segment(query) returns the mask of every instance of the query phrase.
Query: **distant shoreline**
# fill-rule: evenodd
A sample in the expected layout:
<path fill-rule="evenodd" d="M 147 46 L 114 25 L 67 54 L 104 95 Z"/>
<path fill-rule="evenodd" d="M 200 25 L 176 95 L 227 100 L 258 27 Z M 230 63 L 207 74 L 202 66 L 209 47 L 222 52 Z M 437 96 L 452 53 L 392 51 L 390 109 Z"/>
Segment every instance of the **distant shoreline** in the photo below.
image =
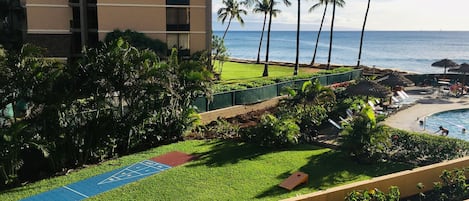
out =
<path fill-rule="evenodd" d="M 370 31 L 365 35 L 361 58 L 361 64 L 370 67 L 392 69 L 414 73 L 422 74 L 431 73 L 442 73 L 443 69 L 436 67 L 432 67 L 431 64 L 444 58 L 448 58 L 458 63 L 469 63 L 469 59 L 466 53 L 469 52 L 469 32 L 433 31 Z M 315 62 L 325 64 L 329 60 L 336 65 L 352 66 L 356 65 L 359 52 L 360 36 L 360 32 L 354 31 L 342 31 L 334 35 L 333 48 L 329 59 L 329 45 L 330 39 L 327 33 L 323 34 L 318 45 Z M 237 31 L 226 34 L 225 45 L 231 57 L 236 58 L 243 58 L 253 60 L 257 58 L 260 40 L 260 31 Z M 296 58 L 296 33 L 293 31 L 274 31 L 271 36 L 271 40 L 268 60 L 287 63 L 295 62 Z M 300 34 L 299 63 L 308 64 L 311 62 L 316 42 L 316 32 L 304 31 Z M 266 50 L 266 43 L 262 42 L 261 55 L 264 61 Z M 220 35 L 222 32 L 214 32 L 215 35 Z M 265 34 L 263 40 L 266 41 Z"/>

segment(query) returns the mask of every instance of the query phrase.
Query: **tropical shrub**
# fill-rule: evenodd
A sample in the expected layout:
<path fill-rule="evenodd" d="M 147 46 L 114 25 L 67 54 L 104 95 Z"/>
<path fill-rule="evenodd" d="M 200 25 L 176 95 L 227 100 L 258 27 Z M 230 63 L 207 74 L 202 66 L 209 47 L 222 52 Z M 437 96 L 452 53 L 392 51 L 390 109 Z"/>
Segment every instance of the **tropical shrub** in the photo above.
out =
<path fill-rule="evenodd" d="M 276 147 L 283 147 L 294 144 L 298 143 L 298 138 L 300 133 L 300 129 L 293 119 L 277 119 L 274 115 L 268 114 L 262 116 L 261 120 L 258 125 L 244 133 L 243 137 L 246 141 L 257 144 L 261 146 Z"/>
<path fill-rule="evenodd" d="M 314 139 L 318 134 L 319 127 L 328 116 L 329 109 L 332 108 L 335 102 L 335 94 L 330 88 L 324 87 L 320 84 L 318 80 L 304 82 L 300 89 L 296 89 L 289 87 L 284 88 L 289 93 L 290 97 L 281 101 L 279 108 L 279 113 L 278 115 L 284 118 L 289 118 L 294 119 L 297 124 L 299 125 L 303 140 L 310 141 Z"/>
<path fill-rule="evenodd" d="M 149 50 L 139 50 L 121 39 L 98 47 L 84 50 L 82 59 L 75 65 L 66 65 L 43 58 L 40 50 L 26 44 L 18 54 L 10 54 L 0 50 L 0 108 L 4 109 L 10 107 L 12 112 L 0 112 L 0 188 L 4 184 L 15 184 L 18 180 L 17 172 L 29 172 L 25 170 L 41 171 L 37 168 L 33 169 L 24 164 L 47 164 L 46 171 L 61 171 L 88 163 L 95 163 L 107 158 L 137 151 L 161 144 L 181 139 L 184 133 L 198 123 L 199 117 L 191 106 L 196 97 L 209 94 L 210 82 L 212 75 L 201 63 L 188 61 L 179 64 L 175 49 L 168 62 L 160 62 L 156 54 Z M 29 157 L 28 153 L 42 153 L 40 157 Z"/>
<path fill-rule="evenodd" d="M 132 46 L 137 48 L 141 50 L 148 49 L 152 50 L 153 51 L 160 57 L 165 58 L 167 55 L 168 46 L 163 42 L 157 39 L 152 39 L 146 36 L 145 34 L 127 29 L 128 30 L 122 31 L 118 29 L 112 32 L 108 33 L 105 38 L 105 43 L 109 43 L 117 40 L 121 38 L 130 43 Z"/>
<path fill-rule="evenodd" d="M 400 193 L 399 188 L 395 186 L 391 186 L 389 189 L 389 193 L 385 193 L 379 190 L 380 189 L 362 190 L 354 191 L 348 194 L 346 198 L 345 197 L 345 201 L 399 201 L 400 197 Z"/>
<path fill-rule="evenodd" d="M 439 136 L 431 135 L 424 133 L 418 133 L 395 129 L 386 127 L 387 132 L 390 133 L 392 141 L 392 145 L 389 151 L 389 156 L 391 160 L 411 163 L 420 166 L 432 164 L 465 156 L 469 155 L 469 142 L 463 140 Z"/>
<path fill-rule="evenodd" d="M 219 74 L 221 74 L 223 69 L 223 65 L 226 60 L 228 60 L 229 54 L 224 42 L 223 38 L 220 37 L 216 35 L 212 35 L 212 47 L 211 54 L 213 59 L 212 62 L 211 66 L 213 67 L 213 71 Z M 215 62 L 217 62 L 217 66 L 216 64 Z"/>
<path fill-rule="evenodd" d="M 346 114 L 347 109 L 349 109 L 353 111 L 360 111 L 361 106 L 366 104 L 365 103 L 365 98 L 360 96 L 348 97 L 340 97 L 343 96 L 339 93 L 338 92 L 337 97 L 338 100 L 334 107 L 331 113 L 331 116 L 337 117 L 339 116 L 343 117 L 347 117 L 347 112 Z"/>
<path fill-rule="evenodd" d="M 42 157 L 48 157 L 51 148 L 53 144 L 48 140 L 47 135 L 41 134 L 48 129 L 44 123 L 49 121 L 51 117 L 46 117 L 42 118 L 42 114 L 49 109 L 49 105 L 57 102 L 60 98 L 55 90 L 56 82 L 62 73 L 63 67 L 60 63 L 54 61 L 43 57 L 44 50 L 32 45 L 26 44 L 21 48 L 19 52 L 12 52 L 0 51 L 0 109 L 6 109 L 0 113 L 0 187 L 6 184 L 13 184 L 18 182 L 18 172 L 25 162 L 21 156 L 24 152 L 35 150 L 42 154 Z"/>
<path fill-rule="evenodd" d="M 336 98 L 334 92 L 330 88 L 322 86 L 317 79 L 313 81 L 308 81 L 304 82 L 301 88 L 296 90 L 287 86 L 285 89 L 291 97 L 285 100 L 283 104 L 291 106 L 298 105 L 321 105 L 327 109 L 331 109 L 335 103 Z"/>
<path fill-rule="evenodd" d="M 383 126 L 377 125 L 373 110 L 369 107 L 364 107 L 359 113 L 350 123 L 346 124 L 343 132 L 341 133 L 342 137 L 342 148 L 349 153 L 353 157 L 360 162 L 369 163 L 377 162 L 383 159 L 387 158 L 388 149 L 391 145 L 391 141 L 390 136 L 386 129 L 385 130 Z"/>
<path fill-rule="evenodd" d="M 215 138 L 220 139 L 230 139 L 239 138 L 240 131 L 240 127 L 238 125 L 234 124 L 231 123 L 224 119 L 219 119 L 213 121 L 207 125 L 197 127 L 190 133 L 189 133 L 188 137 L 195 137 L 199 139 L 211 139 Z"/>
<path fill-rule="evenodd" d="M 441 181 L 434 182 L 434 189 L 428 192 L 419 194 L 419 200 L 427 200 L 454 201 L 465 200 L 469 198 L 469 184 L 467 184 L 467 180 L 465 175 L 467 171 L 467 168 L 465 169 L 444 170 L 440 176 Z M 424 189 L 424 187 L 420 182 L 417 187 L 420 189 Z"/>
<path fill-rule="evenodd" d="M 307 141 L 312 141 L 319 133 L 319 127 L 328 116 L 327 111 L 322 105 L 296 105 L 291 107 L 285 106 L 280 106 L 278 110 L 278 115 L 284 118 L 289 118 L 294 119 L 297 125 L 299 126 L 301 135 L 301 139 Z"/>

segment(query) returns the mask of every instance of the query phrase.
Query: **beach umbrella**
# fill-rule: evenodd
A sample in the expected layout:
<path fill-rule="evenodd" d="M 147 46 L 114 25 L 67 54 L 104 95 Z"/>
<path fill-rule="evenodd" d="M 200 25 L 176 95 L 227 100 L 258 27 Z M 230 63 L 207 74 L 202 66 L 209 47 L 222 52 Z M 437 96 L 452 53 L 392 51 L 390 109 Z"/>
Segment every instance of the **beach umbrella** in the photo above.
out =
<path fill-rule="evenodd" d="M 463 79 L 463 83 L 465 86 L 465 82 L 466 74 L 469 73 L 469 64 L 465 63 L 464 63 L 460 65 L 459 68 L 450 69 L 449 71 L 451 72 L 455 72 L 460 73 L 464 75 Z"/>
<path fill-rule="evenodd" d="M 442 59 L 442 60 L 432 63 L 431 65 L 435 67 L 444 67 L 444 74 L 446 74 L 446 69 L 449 68 L 456 67 L 459 65 L 453 61 L 449 59 Z"/>
<path fill-rule="evenodd" d="M 458 68 L 449 69 L 449 72 L 454 72 L 461 73 L 466 74 L 464 73 L 469 73 L 469 64 L 465 63 L 461 64 Z"/>
<path fill-rule="evenodd" d="M 360 96 L 358 95 L 367 96 L 371 96 L 379 98 L 386 98 L 392 96 L 392 91 L 388 88 L 377 83 L 377 82 L 369 80 L 362 80 L 357 83 L 357 84 L 349 86 L 344 92 L 344 93 L 349 95 L 352 96 Z"/>
<path fill-rule="evenodd" d="M 397 86 L 401 86 L 406 87 L 415 85 L 414 84 L 414 82 L 397 72 L 393 72 L 388 74 L 382 78 L 380 80 L 378 83 L 393 88 Z"/>

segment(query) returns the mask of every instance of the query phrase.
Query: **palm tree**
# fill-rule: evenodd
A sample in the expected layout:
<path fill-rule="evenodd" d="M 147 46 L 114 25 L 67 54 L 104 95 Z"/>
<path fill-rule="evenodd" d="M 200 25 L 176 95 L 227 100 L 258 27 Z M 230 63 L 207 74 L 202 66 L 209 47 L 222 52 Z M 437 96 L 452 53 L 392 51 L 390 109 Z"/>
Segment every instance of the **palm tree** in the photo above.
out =
<path fill-rule="evenodd" d="M 362 49 L 364 34 L 368 14 L 371 0 L 368 0 L 367 8 L 366 10 L 365 17 L 363 23 L 361 34 L 359 50 L 358 60 L 357 63 L 357 67 L 361 66 L 360 65 Z"/>
<path fill-rule="evenodd" d="M 329 3 L 332 3 L 332 0 L 319 0 L 319 2 L 312 6 L 309 10 L 309 12 L 311 12 L 315 9 L 322 5 L 324 5 L 324 9 L 320 26 L 317 36 L 317 38 L 314 51 L 313 56 L 311 63 L 311 65 L 314 65 L 317 51 L 319 41 L 324 21 L 328 6 Z M 344 0 L 336 0 L 336 5 L 340 7 L 343 7 L 345 4 Z"/>
<path fill-rule="evenodd" d="M 287 86 L 286 90 L 293 98 L 285 100 L 292 105 L 291 106 L 299 104 L 306 105 L 306 104 L 321 105 L 331 106 L 336 100 L 336 97 L 334 92 L 331 88 L 327 87 L 321 85 L 318 79 L 314 79 L 316 80 L 304 82 L 301 88 L 296 90 Z"/>
<path fill-rule="evenodd" d="M 336 4 L 336 0 L 333 0 L 333 10 L 331 23 L 330 34 L 330 39 L 329 50 L 328 57 L 327 70 L 330 70 L 331 52 L 332 52 L 333 33 L 334 24 L 335 16 Z"/>
<path fill-rule="evenodd" d="M 247 11 L 239 7 L 240 4 L 235 0 L 223 0 L 223 4 L 227 7 L 224 7 L 220 8 L 217 12 L 219 21 L 220 19 L 223 25 L 228 17 L 229 18 L 228 23 L 228 24 L 224 33 L 222 39 L 224 39 L 229 28 L 231 24 L 232 18 L 236 18 L 241 25 L 244 25 L 244 21 L 241 16 L 242 15 L 246 15 Z"/>
<path fill-rule="evenodd" d="M 268 15 L 270 11 L 270 0 L 257 0 L 257 2 L 254 9 L 253 10 L 254 13 L 263 13 L 264 15 L 263 25 L 261 34 L 259 46 L 258 51 L 257 59 L 256 63 L 260 63 L 260 53 L 263 39 L 265 27 L 267 17 L 267 13 Z M 280 10 L 276 9 L 272 9 L 273 14 L 273 17 L 276 17 L 279 12 L 280 14 Z"/>
<path fill-rule="evenodd" d="M 266 58 L 264 66 L 263 76 L 265 77 L 268 76 L 268 63 L 269 57 L 270 39 L 271 29 L 273 12 L 274 8 L 273 10 L 274 4 L 274 0 L 270 0 L 270 5 L 269 17 L 269 22 L 267 36 L 266 54 Z M 291 4 L 291 2 L 287 0 L 283 0 L 283 2 L 286 6 L 290 6 Z"/>
<path fill-rule="evenodd" d="M 296 54 L 295 65 L 293 74 L 295 77 L 298 73 L 299 65 L 299 49 L 300 31 L 300 13 L 301 15 L 300 8 L 300 4 L 301 0 L 298 0 L 297 11 L 297 25 L 296 42 Z"/>

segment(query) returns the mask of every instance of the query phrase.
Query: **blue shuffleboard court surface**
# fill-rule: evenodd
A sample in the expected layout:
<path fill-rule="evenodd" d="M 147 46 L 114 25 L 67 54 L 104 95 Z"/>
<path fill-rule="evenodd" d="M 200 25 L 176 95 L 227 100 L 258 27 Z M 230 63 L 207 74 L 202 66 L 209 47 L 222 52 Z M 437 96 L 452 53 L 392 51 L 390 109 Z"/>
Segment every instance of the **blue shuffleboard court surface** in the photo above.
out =
<path fill-rule="evenodd" d="M 82 200 L 87 198 L 110 190 L 135 181 L 171 168 L 171 166 L 160 163 L 150 160 L 146 160 L 141 162 L 105 173 L 83 180 L 33 196 L 23 199 L 23 201 L 73 201 Z"/>

